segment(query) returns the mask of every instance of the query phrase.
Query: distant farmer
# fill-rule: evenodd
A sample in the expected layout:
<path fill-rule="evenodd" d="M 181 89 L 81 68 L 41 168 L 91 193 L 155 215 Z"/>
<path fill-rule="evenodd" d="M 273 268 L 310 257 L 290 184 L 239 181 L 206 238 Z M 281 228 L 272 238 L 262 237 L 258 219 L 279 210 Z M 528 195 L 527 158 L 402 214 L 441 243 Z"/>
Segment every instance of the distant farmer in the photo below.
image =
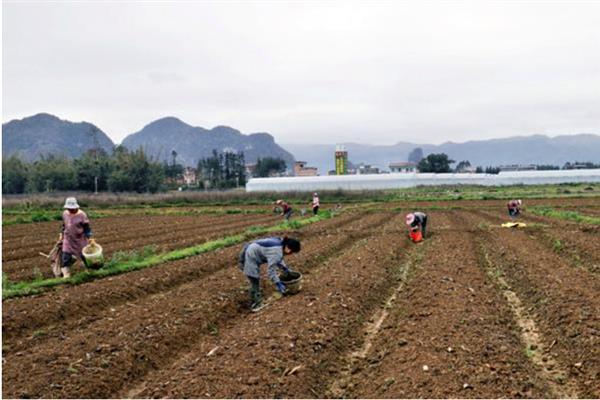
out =
<path fill-rule="evenodd" d="M 259 311 L 262 307 L 262 296 L 260 286 L 260 266 L 265 263 L 268 265 L 267 274 L 280 293 L 284 294 L 286 291 L 285 283 L 281 282 L 277 273 L 277 268 L 281 269 L 285 274 L 291 272 L 283 260 L 284 255 L 300 252 L 301 247 L 300 242 L 296 239 L 285 237 L 271 237 L 254 241 L 245 245 L 239 256 L 239 268 L 243 271 L 250 283 L 249 291 L 251 302 L 251 308 L 253 312 Z"/>
<path fill-rule="evenodd" d="M 521 208 L 522 202 L 519 198 L 519 200 L 512 200 L 507 203 L 508 212 L 511 218 L 515 218 L 520 215 L 521 211 Z"/>
<path fill-rule="evenodd" d="M 66 209 L 62 217 L 63 222 L 60 236 L 59 237 L 62 241 L 62 266 L 61 271 L 64 278 L 69 278 L 71 273 L 70 268 L 79 257 L 86 266 L 85 258 L 82 253 L 83 248 L 88 244 L 88 239 L 95 244 L 95 239 L 91 239 L 92 233 L 90 226 L 90 222 L 86 214 L 80 209 L 76 199 L 73 196 L 66 199 L 64 207 Z"/>
<path fill-rule="evenodd" d="M 320 204 L 317 192 L 315 192 L 314 194 L 313 192 L 312 202 L 312 206 L 313 214 L 316 215 L 317 215 L 319 210 Z"/>
<path fill-rule="evenodd" d="M 280 199 L 275 202 L 276 206 L 280 209 L 281 213 L 280 215 L 284 216 L 285 221 L 289 221 L 290 218 L 293 212 L 292 208 L 288 205 L 288 203 Z"/>
<path fill-rule="evenodd" d="M 426 236 L 427 216 L 424 212 L 415 212 L 414 213 L 410 213 L 406 215 L 406 223 L 409 228 L 412 232 L 416 232 L 420 231 L 423 238 Z"/>

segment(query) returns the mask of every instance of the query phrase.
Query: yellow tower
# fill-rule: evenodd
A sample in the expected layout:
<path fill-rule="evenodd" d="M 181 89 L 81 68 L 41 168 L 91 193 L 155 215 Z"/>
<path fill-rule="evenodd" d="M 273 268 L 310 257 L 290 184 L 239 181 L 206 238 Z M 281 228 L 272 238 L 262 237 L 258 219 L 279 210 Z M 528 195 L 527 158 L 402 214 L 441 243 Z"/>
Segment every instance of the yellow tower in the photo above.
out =
<path fill-rule="evenodd" d="M 348 153 L 343 145 L 336 145 L 335 158 L 335 169 L 336 175 L 347 175 L 347 167 Z"/>

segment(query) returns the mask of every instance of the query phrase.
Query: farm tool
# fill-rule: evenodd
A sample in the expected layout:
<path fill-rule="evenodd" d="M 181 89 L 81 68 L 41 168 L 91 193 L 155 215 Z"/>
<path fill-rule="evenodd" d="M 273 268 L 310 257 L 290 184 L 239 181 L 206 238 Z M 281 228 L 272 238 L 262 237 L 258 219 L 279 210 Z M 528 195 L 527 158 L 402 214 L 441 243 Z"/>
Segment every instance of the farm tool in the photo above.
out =
<path fill-rule="evenodd" d="M 62 246 L 63 242 L 61 237 L 55 244 L 51 250 L 48 254 L 42 253 L 44 252 L 39 252 L 40 255 L 45 257 L 51 261 L 51 266 L 54 276 L 58 278 L 62 276 L 66 278 L 70 277 L 70 272 L 68 268 L 63 268 L 62 259 L 63 252 L 62 251 Z"/>

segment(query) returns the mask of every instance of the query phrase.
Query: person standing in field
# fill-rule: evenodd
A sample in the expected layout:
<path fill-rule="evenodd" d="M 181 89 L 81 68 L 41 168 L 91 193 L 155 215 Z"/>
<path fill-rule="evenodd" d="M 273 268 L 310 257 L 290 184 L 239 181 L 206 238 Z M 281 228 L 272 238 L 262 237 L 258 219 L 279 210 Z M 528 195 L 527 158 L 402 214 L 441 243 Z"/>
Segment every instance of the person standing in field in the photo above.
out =
<path fill-rule="evenodd" d="M 291 271 L 282 258 L 286 255 L 300 252 L 301 246 L 300 241 L 286 236 L 282 238 L 278 237 L 273 237 L 256 240 L 245 245 L 239 256 L 238 264 L 240 269 L 245 273 L 250 285 L 249 292 L 251 303 L 251 310 L 254 312 L 258 311 L 263 307 L 262 302 L 262 296 L 260 286 L 260 266 L 265 263 L 268 265 L 267 272 L 268 276 L 281 294 L 285 294 L 286 290 L 285 284 L 281 282 L 277 273 L 278 268 L 287 274 Z"/>
<path fill-rule="evenodd" d="M 292 208 L 288 205 L 288 203 L 280 199 L 278 200 L 277 200 L 275 204 L 280 208 L 281 212 L 281 214 L 284 218 L 286 222 L 289 221 L 290 218 L 293 212 Z"/>
<path fill-rule="evenodd" d="M 61 232 L 59 237 L 62 242 L 62 262 L 61 271 L 64 278 L 69 278 L 71 274 L 71 267 L 79 257 L 87 267 L 82 251 L 87 244 L 89 239 L 91 243 L 95 243 L 95 239 L 91 239 L 92 235 L 92 231 L 90 227 L 90 222 L 85 212 L 80 209 L 75 197 L 70 197 L 66 199 L 64 206 L 65 210 L 62 217 L 62 225 Z"/>
<path fill-rule="evenodd" d="M 317 192 L 316 192 L 314 193 L 313 194 L 312 201 L 312 205 L 313 215 L 317 215 L 319 210 L 320 204 Z"/>
<path fill-rule="evenodd" d="M 521 214 L 521 208 L 522 202 L 519 198 L 519 200 L 512 200 L 507 203 L 508 213 L 511 218 L 515 218 Z"/>
<path fill-rule="evenodd" d="M 422 212 L 414 212 L 406 215 L 406 219 L 405 220 L 407 225 L 411 231 L 411 232 L 415 232 L 420 231 L 423 239 L 426 235 L 427 219 L 427 215 Z"/>

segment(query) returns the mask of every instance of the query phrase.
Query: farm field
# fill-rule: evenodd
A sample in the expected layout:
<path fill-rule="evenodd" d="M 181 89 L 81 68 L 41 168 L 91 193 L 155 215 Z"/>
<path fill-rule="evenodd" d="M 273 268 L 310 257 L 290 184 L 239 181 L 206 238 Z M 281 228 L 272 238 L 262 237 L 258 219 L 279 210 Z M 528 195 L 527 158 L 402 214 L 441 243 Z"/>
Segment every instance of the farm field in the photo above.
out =
<path fill-rule="evenodd" d="M 62 285 L 39 294 L 3 300 L 3 365 L 2 384 L 4 397 L 87 398 L 212 397 L 216 398 L 313 397 L 387 398 L 596 398 L 600 397 L 600 225 L 524 212 L 520 220 L 529 225 L 522 229 L 500 228 L 508 219 L 503 201 L 494 200 L 369 203 L 347 207 L 335 217 L 269 234 L 287 234 L 302 240 L 302 252 L 285 258 L 289 265 L 305 274 L 302 292 L 278 299 L 270 282 L 261 280 L 271 305 L 257 313 L 249 313 L 246 279 L 236 266 L 240 244 L 77 285 Z M 92 220 L 97 237 L 109 254 L 155 245 L 158 252 L 171 251 L 242 232 L 251 227 L 276 225 L 281 220 L 269 213 L 201 215 L 135 215 L 131 214 Z M 3 226 L 3 274 L 13 281 L 49 277 L 47 261 L 36 253 L 48 251 L 56 239 L 59 221 Z M 600 197 L 575 199 L 543 199 L 526 201 L 526 206 L 572 211 L 593 217 L 599 215 Z M 430 215 L 426 241 L 414 245 L 405 234 L 404 213 L 418 208 Z"/>

